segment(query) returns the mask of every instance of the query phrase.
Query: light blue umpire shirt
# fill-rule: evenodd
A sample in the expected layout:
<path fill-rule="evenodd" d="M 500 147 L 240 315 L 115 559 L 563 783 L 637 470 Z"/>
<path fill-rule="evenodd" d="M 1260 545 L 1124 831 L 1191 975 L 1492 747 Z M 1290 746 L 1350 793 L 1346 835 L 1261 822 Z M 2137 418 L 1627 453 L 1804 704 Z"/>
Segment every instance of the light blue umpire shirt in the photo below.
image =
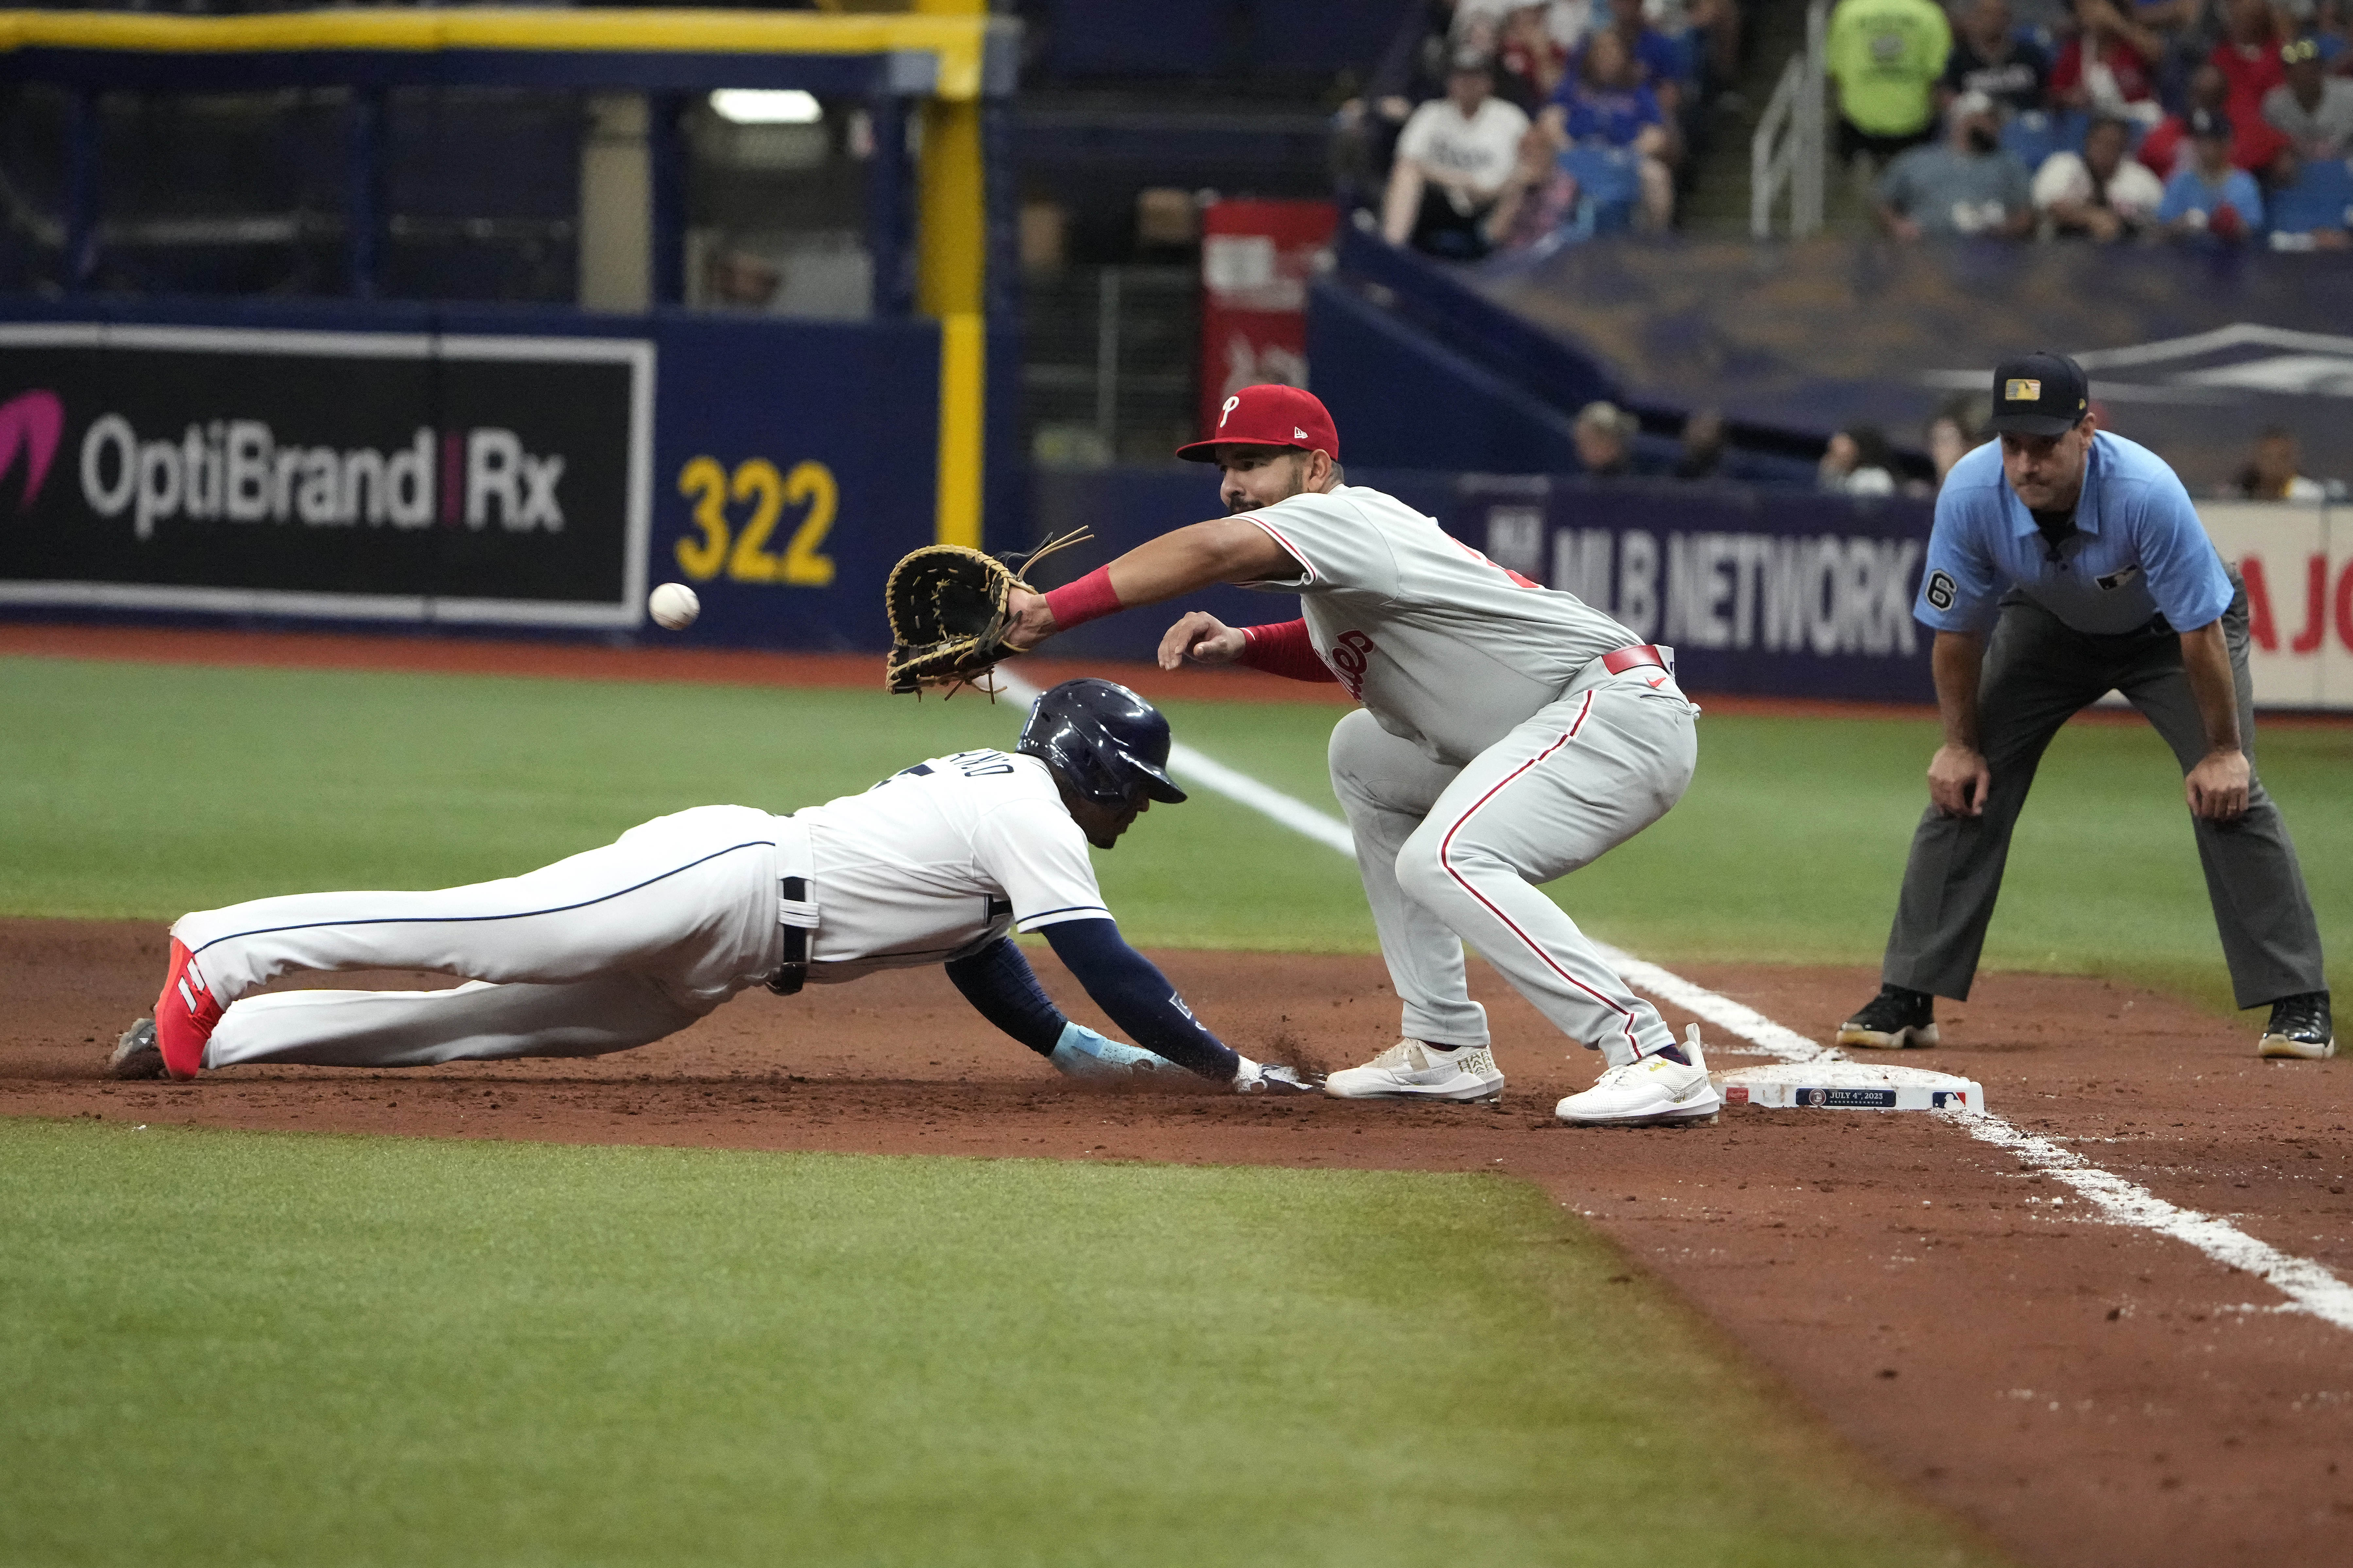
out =
<path fill-rule="evenodd" d="M 2102 431 L 2094 435 L 2074 520 L 2077 533 L 2062 544 L 2055 563 L 2035 520 L 2005 479 L 1999 438 L 1972 449 L 1953 467 L 1939 496 L 1914 616 L 1936 631 L 1982 634 L 1994 626 L 2002 595 L 2012 585 L 2073 630 L 2094 635 L 2126 634 L 2146 627 L 2160 612 L 2175 632 L 2194 630 L 2217 620 L 2233 600 L 2235 589 L 2179 479 L 2160 458 L 2132 441 Z"/>

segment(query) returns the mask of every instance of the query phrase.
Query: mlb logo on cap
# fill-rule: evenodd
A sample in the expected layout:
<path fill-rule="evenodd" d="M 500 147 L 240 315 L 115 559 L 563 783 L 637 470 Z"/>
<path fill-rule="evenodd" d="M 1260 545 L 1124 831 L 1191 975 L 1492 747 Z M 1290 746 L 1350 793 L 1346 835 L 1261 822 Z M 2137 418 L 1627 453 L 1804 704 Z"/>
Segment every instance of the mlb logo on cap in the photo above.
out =
<path fill-rule="evenodd" d="M 2040 352 L 2003 362 L 1994 373 L 1995 408 L 1987 426 L 1995 433 L 2014 433 L 2055 437 L 2078 425 L 2089 409 L 2088 381 L 2079 363 L 2063 354 Z"/>
<path fill-rule="evenodd" d="M 1245 387 L 1225 398 L 1215 430 L 1206 438 L 1180 447 L 1175 455 L 1187 461 L 1218 462 L 1223 447 L 1247 445 L 1322 450 L 1336 462 L 1339 457 L 1336 429 L 1322 402 L 1306 390 L 1273 383 Z"/>

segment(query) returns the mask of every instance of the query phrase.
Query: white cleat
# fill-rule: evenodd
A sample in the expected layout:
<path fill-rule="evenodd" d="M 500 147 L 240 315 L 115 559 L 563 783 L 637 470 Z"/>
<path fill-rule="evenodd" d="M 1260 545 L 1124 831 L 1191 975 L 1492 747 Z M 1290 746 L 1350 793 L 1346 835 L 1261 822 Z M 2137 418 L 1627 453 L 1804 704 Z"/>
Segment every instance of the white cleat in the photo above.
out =
<path fill-rule="evenodd" d="M 1657 1054 L 1607 1070 L 1592 1088 L 1559 1100 L 1556 1113 L 1562 1121 L 1577 1125 L 1640 1126 L 1713 1121 L 1721 1107 L 1722 1098 L 1709 1078 L 1696 1025 L 1689 1026 L 1683 1049 L 1691 1059 L 1689 1067 Z"/>
<path fill-rule="evenodd" d="M 1365 1065 L 1333 1073 L 1324 1081 L 1324 1093 L 1341 1098 L 1387 1098 L 1424 1099 L 1460 1102 L 1499 1100 L 1505 1079 L 1495 1065 L 1490 1048 L 1484 1046 L 1441 1049 L 1417 1039 L 1402 1038 Z"/>

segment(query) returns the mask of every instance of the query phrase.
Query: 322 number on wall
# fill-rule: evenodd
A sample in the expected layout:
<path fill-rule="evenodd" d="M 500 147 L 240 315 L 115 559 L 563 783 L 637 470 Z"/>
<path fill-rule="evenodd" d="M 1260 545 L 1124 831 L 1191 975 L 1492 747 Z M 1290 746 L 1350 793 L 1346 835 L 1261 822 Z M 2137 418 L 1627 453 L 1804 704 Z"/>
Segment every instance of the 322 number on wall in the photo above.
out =
<path fill-rule="evenodd" d="M 809 587 L 828 587 L 835 579 L 835 563 L 821 549 L 836 516 L 839 498 L 836 479 L 825 464 L 805 459 L 784 475 L 767 458 L 750 458 L 728 471 L 711 457 L 696 457 L 684 465 L 678 479 L 679 493 L 694 500 L 692 518 L 702 537 L 678 539 L 674 551 L 681 570 L 692 581 L 709 581 L 723 574 L 732 582 Z M 770 552 L 775 531 L 787 506 L 807 508 L 780 552 Z M 729 504 L 751 507 L 739 531 L 730 523 Z"/>

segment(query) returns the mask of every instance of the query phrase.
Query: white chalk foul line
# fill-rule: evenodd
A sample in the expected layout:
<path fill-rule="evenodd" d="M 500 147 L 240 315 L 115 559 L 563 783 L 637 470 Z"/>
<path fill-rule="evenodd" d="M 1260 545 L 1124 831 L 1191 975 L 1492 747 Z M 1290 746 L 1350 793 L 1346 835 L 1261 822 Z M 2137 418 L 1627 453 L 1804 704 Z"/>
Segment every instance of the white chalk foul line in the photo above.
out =
<path fill-rule="evenodd" d="M 1937 1112 L 1972 1135 L 2076 1190 L 2112 1223 L 2141 1228 L 2183 1242 L 2211 1259 L 2259 1278 L 2289 1299 L 2287 1307 L 2353 1331 L 2353 1288 L 2321 1265 L 2273 1247 L 2218 1217 L 2179 1207 L 2043 1136 L 2029 1133 L 1992 1113 Z M 1598 943 L 1603 957 L 1632 985 L 1746 1040 L 1762 1053 L 1790 1062 L 1839 1059 L 1841 1054 L 1786 1027 L 1747 1006 L 1622 951 Z M 1252 808 L 1327 847 L 1354 857 L 1353 839 L 1345 823 L 1182 744 L 1171 746 L 1170 767 L 1192 782 Z M 1002 690 L 1021 702 L 1034 701 L 1038 689 L 999 668 Z"/>
<path fill-rule="evenodd" d="M 2133 1183 L 2096 1166 L 2048 1138 L 2028 1133 L 1996 1116 L 1954 1117 L 1973 1137 L 2012 1152 L 2021 1162 L 2077 1190 L 2115 1223 L 2145 1228 L 2186 1243 L 2211 1258 L 2259 1278 L 2289 1299 L 2290 1307 L 2353 1331 L 2353 1288 L 2317 1263 L 2279 1250 L 2242 1231 L 2225 1220 L 2173 1205 Z"/>

